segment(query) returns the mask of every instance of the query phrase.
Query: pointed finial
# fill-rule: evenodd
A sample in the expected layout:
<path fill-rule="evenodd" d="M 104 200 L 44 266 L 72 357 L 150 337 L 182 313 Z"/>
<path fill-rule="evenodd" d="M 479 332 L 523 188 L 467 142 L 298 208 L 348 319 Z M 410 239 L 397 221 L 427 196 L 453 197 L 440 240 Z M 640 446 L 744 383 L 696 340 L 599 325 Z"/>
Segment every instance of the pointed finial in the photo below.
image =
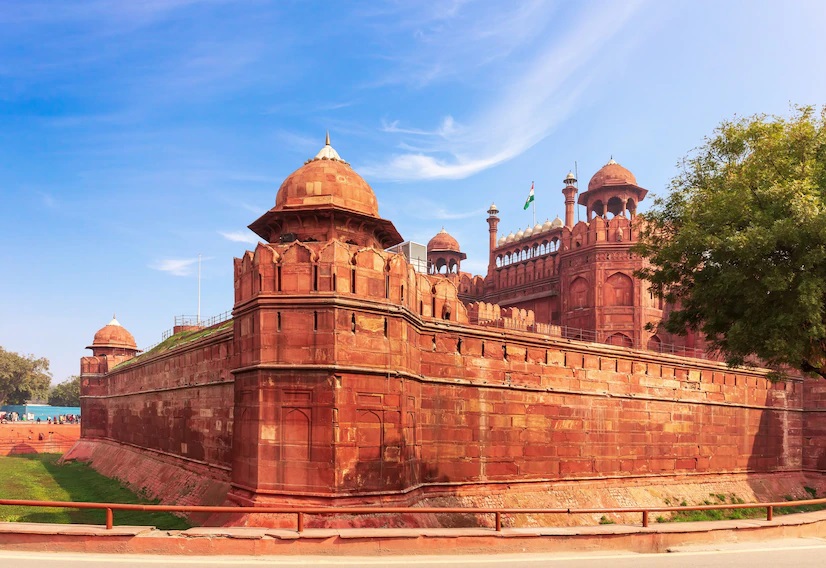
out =
<path fill-rule="evenodd" d="M 113 319 L 116 319 L 116 315 L 113 311 Z"/>
<path fill-rule="evenodd" d="M 326 146 L 330 146 L 330 139 L 329 130 L 327 130 L 326 133 L 326 137 L 325 144 Z"/>

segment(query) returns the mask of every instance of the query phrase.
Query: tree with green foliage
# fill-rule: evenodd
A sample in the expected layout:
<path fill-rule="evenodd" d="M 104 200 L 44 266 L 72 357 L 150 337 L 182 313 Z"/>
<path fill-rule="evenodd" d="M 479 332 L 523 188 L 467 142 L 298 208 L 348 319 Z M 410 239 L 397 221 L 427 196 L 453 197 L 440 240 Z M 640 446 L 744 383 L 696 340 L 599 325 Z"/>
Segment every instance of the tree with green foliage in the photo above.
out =
<path fill-rule="evenodd" d="M 45 398 L 49 390 L 51 377 L 48 371 L 50 362 L 45 358 L 36 358 L 32 355 L 22 355 L 8 351 L 0 347 L 0 404 L 23 404 L 32 399 Z"/>
<path fill-rule="evenodd" d="M 648 260 L 638 275 L 650 281 L 653 291 L 675 306 L 663 323 L 667 331 L 680 334 L 698 330 L 713 350 L 717 350 L 731 366 L 757 361 L 774 368 L 792 368 L 826 378 L 826 108 L 798 107 L 789 118 L 760 115 L 723 122 L 706 142 L 683 160 L 680 174 L 672 181 L 670 195 L 656 200 L 653 208 L 644 215 L 646 222 L 636 251 Z"/>
<path fill-rule="evenodd" d="M 55 406 L 62 406 L 75 407 L 80 405 L 80 376 L 72 376 L 68 379 L 60 383 L 52 388 L 48 398 L 48 404 Z"/>

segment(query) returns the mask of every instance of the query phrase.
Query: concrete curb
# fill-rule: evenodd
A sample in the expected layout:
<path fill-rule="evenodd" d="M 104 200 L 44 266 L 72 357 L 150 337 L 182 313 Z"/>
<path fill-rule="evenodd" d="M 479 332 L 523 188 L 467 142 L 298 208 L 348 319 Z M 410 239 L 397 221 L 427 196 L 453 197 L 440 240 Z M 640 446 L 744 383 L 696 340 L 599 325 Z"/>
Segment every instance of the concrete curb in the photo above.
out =
<path fill-rule="evenodd" d="M 674 547 L 703 544 L 759 541 L 782 538 L 826 537 L 826 511 L 782 516 L 772 521 L 750 520 L 657 524 L 646 528 L 626 525 L 607 525 L 580 527 L 507 528 L 498 533 L 491 529 L 480 528 L 460 529 L 385 529 L 369 528 L 347 529 L 308 529 L 300 534 L 291 530 L 244 527 L 230 528 L 194 528 L 183 531 L 163 531 L 150 527 L 118 526 L 111 530 L 91 525 L 68 525 L 25 523 L 0 523 L 0 549 L 54 552 L 126 553 L 130 554 L 263 556 L 272 554 L 348 556 L 373 555 L 500 554 L 558 552 L 605 551 L 622 550 L 643 553 L 665 552 Z"/>

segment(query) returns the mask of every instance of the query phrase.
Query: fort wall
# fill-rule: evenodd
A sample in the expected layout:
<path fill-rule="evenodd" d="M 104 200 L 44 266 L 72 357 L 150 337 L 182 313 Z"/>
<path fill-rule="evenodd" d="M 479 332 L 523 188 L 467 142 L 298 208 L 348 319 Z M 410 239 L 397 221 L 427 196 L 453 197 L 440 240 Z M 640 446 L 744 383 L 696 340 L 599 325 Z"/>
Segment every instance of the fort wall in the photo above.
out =
<path fill-rule="evenodd" d="M 382 250 L 402 241 L 393 224 L 378 217 L 374 193 L 328 144 L 316 156 L 283 182 L 273 208 L 249 226 L 267 242 L 235 259 L 233 320 L 211 328 L 183 331 L 138 358 L 134 339 L 115 319 L 96 334 L 91 356 L 81 359 L 83 438 L 71 453 L 164 499 L 179 500 L 189 489 L 214 501 L 223 491 L 233 503 L 411 504 L 466 496 L 472 505 L 519 492 L 539 504 L 555 487 L 571 483 L 627 491 L 646 483 L 650 500 L 665 482 L 681 487 L 726 478 L 739 485 L 755 483 L 754 494 L 766 495 L 770 487 L 788 487 L 826 469 L 826 386 L 796 377 L 772 384 L 763 369 L 729 369 L 723 363 L 659 353 L 664 340 L 646 325 L 658 323 L 666 308 L 633 273 L 643 262 L 629 250 L 638 229 L 626 216 L 646 194 L 629 172 L 611 160 L 592 180 L 586 200 L 589 221 L 573 224 L 573 185 L 566 186 L 566 224 L 536 227 L 494 244 L 498 209 L 490 207 L 491 263 L 486 279 L 460 273 L 458 243 L 445 232 L 428 245 L 430 267 L 448 266 L 448 275 L 417 273 L 402 255 Z M 582 328 L 604 344 L 585 342 L 569 328 Z"/>
<path fill-rule="evenodd" d="M 461 487 L 612 479 L 619 480 L 735 474 L 799 473 L 818 468 L 822 424 L 816 420 L 821 403 L 805 404 L 806 396 L 826 396 L 825 391 L 798 378 L 772 384 L 761 369 L 729 369 L 721 363 L 561 338 L 557 326 L 536 323 L 532 312 L 483 303 L 463 304 L 452 281 L 413 272 L 399 255 L 335 242 L 261 246 L 236 261 L 236 304 L 233 320 L 194 340 L 127 361 L 106 374 L 83 377 L 84 439 L 116 443 L 179 462 L 185 469 L 203 465 L 212 477 L 231 486 L 230 499 L 243 503 L 291 499 L 382 499 L 394 495 L 409 504 L 433 489 L 459 491 Z"/>
<path fill-rule="evenodd" d="M 121 364 L 105 375 L 82 376 L 82 415 L 81 436 L 85 439 L 106 439 L 190 461 L 228 469 L 231 463 L 233 411 L 233 377 L 230 370 L 236 366 L 231 324 L 224 323 L 204 337 L 158 353 L 149 353 Z"/>
<path fill-rule="evenodd" d="M 804 416 L 803 445 L 803 468 L 808 471 L 813 471 L 822 473 L 826 472 L 826 380 L 813 378 L 805 380 L 803 394 L 805 406 Z"/>

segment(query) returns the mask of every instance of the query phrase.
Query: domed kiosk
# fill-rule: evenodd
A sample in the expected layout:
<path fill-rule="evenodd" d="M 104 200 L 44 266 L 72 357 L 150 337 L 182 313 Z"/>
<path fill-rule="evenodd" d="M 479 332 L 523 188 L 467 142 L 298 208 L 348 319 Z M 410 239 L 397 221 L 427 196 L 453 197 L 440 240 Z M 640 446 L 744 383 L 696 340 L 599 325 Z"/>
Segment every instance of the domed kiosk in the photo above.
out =
<path fill-rule="evenodd" d="M 587 217 L 589 221 L 595 216 L 606 218 L 609 213 L 613 216 L 620 215 L 634 217 L 636 213 L 637 205 L 647 195 L 647 190 L 638 186 L 635 176 L 626 168 L 612 159 L 596 172 L 589 182 L 588 190 L 579 195 L 578 204 L 586 206 Z"/>
<path fill-rule="evenodd" d="M 439 274 L 444 272 L 448 274 L 457 274 L 460 268 L 460 264 L 462 260 L 466 259 L 466 254 L 461 252 L 458 241 L 443 229 L 427 243 L 428 266 L 428 272 L 431 274 Z"/>
<path fill-rule="evenodd" d="M 316 155 L 284 180 L 277 193 L 274 207 L 250 225 L 250 229 L 269 243 L 285 243 L 297 240 L 307 242 L 337 239 L 348 243 L 385 249 L 402 242 L 402 238 L 392 223 L 379 217 L 377 199 L 372 189 L 331 146 L 328 133 L 325 145 Z"/>
<path fill-rule="evenodd" d="M 133 335 L 120 324 L 114 316 L 111 321 L 95 333 L 92 344 L 85 348 L 93 350 L 92 356 L 81 357 L 81 376 L 89 377 L 103 375 L 120 363 L 136 356 L 140 351 L 137 346 Z"/>
<path fill-rule="evenodd" d="M 110 355 L 128 355 L 132 356 L 139 351 L 133 335 L 120 324 L 113 315 L 113 319 L 106 325 L 96 332 L 92 344 L 86 348 L 93 350 L 93 356 Z"/>

